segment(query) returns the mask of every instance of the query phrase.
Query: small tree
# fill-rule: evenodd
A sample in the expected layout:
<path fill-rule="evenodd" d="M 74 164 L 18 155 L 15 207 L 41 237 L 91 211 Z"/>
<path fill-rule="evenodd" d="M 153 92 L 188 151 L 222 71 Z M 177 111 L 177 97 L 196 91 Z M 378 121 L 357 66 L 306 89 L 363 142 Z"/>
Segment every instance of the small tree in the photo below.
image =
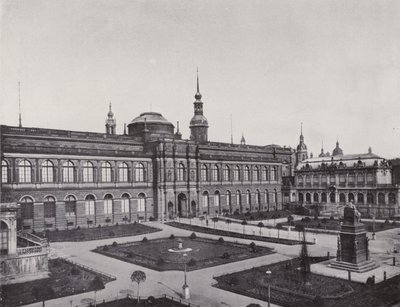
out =
<path fill-rule="evenodd" d="M 276 226 L 276 227 L 278 231 L 278 240 L 280 237 L 280 230 L 284 229 L 283 228 L 283 225 L 280 223 L 279 222 Z"/>
<path fill-rule="evenodd" d="M 310 272 L 310 268 L 308 251 L 306 239 L 306 234 L 303 228 L 303 235 L 302 246 L 299 258 L 300 258 L 300 270 L 302 274 L 303 280 L 304 284 L 305 283 L 308 281 L 308 277 Z"/>
<path fill-rule="evenodd" d="M 214 228 L 215 230 L 216 222 L 220 221 L 219 220 L 218 217 L 213 217 L 212 220 L 214 224 Z"/>
<path fill-rule="evenodd" d="M 242 220 L 241 224 L 243 227 L 243 234 L 245 234 L 245 226 L 247 225 L 247 221 L 246 220 Z"/>
<path fill-rule="evenodd" d="M 228 226 L 228 232 L 229 230 L 229 225 L 233 222 L 229 219 L 226 219 L 225 222 Z"/>
<path fill-rule="evenodd" d="M 263 226 L 264 228 L 264 226 L 263 222 L 259 222 L 257 226 L 258 226 L 260 230 L 259 229 L 260 235 L 260 237 L 262 233 L 261 232 Z"/>
<path fill-rule="evenodd" d="M 132 282 L 136 282 L 138 286 L 137 287 L 137 298 L 138 304 L 140 301 L 139 290 L 139 286 L 141 282 L 145 282 L 146 278 L 146 274 L 142 271 L 138 270 L 139 271 L 134 271 L 130 277 Z"/>

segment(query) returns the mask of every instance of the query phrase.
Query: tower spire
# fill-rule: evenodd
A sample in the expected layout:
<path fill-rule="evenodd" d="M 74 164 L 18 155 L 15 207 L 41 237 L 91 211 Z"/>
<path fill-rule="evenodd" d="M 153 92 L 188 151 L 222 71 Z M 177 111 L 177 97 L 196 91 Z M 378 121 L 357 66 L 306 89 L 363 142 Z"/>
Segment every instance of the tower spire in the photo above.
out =
<path fill-rule="evenodd" d="M 20 82 L 18 82 L 18 93 L 19 109 L 19 127 L 22 127 L 22 123 L 21 108 L 20 90 Z"/>
<path fill-rule="evenodd" d="M 195 99 L 200 101 L 201 100 L 202 96 L 199 89 L 199 78 L 198 67 L 197 69 L 197 91 L 195 95 Z"/>
<path fill-rule="evenodd" d="M 233 131 L 232 118 L 232 114 L 230 114 L 230 121 L 231 135 L 231 144 L 233 144 Z"/>

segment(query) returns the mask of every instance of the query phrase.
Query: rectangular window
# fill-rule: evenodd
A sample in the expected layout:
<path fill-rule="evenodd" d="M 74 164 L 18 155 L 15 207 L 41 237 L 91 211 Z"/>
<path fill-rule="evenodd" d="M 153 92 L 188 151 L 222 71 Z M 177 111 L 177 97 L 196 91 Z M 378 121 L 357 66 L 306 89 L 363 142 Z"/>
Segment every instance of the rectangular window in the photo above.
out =
<path fill-rule="evenodd" d="M 64 167 L 63 170 L 63 182 L 66 183 L 70 183 L 74 182 L 74 168 L 72 167 Z"/>
<path fill-rule="evenodd" d="M 112 199 L 105 199 L 104 202 L 104 214 L 112 214 L 112 211 L 113 203 Z"/>
<path fill-rule="evenodd" d="M 91 167 L 85 167 L 83 170 L 83 182 L 91 182 L 95 181 L 93 179 L 93 168 Z"/>
<path fill-rule="evenodd" d="M 203 195 L 202 199 L 203 197 L 203 208 L 207 208 L 208 206 L 208 195 Z"/>
<path fill-rule="evenodd" d="M 138 201 L 138 212 L 145 212 L 145 199 L 143 198 L 139 198 Z"/>
<path fill-rule="evenodd" d="M 6 165 L 2 165 L 1 172 L 2 179 L 2 183 L 8 183 L 8 166 Z"/>
<path fill-rule="evenodd" d="M 66 216 L 75 216 L 76 208 L 76 202 L 70 201 L 69 201 L 65 203 Z"/>
<path fill-rule="evenodd" d="M 32 179 L 31 174 L 31 167 L 29 166 L 25 166 L 27 167 L 19 167 L 19 182 L 22 183 L 30 183 Z"/>
<path fill-rule="evenodd" d="M 124 213 L 128 213 L 129 211 L 129 199 L 127 198 L 122 198 L 121 203 L 121 212 Z"/>
<path fill-rule="evenodd" d="M 220 201 L 220 196 L 219 195 L 215 195 L 214 198 L 214 205 L 215 207 L 219 207 Z"/>
<path fill-rule="evenodd" d="M 94 200 L 86 200 L 85 205 L 85 211 L 86 215 L 94 215 Z"/>
<path fill-rule="evenodd" d="M 51 218 L 55 217 L 55 203 L 51 202 L 45 202 L 44 205 L 44 217 L 47 218 Z"/>

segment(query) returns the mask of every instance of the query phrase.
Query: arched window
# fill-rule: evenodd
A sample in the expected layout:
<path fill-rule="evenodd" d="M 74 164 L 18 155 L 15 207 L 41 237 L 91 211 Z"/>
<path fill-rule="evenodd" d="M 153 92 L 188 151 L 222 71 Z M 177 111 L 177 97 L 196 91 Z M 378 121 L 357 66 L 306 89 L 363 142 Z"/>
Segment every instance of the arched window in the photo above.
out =
<path fill-rule="evenodd" d="M 202 196 L 202 200 L 203 208 L 208 208 L 209 204 L 209 195 L 207 191 L 206 191 L 204 192 L 203 192 Z"/>
<path fill-rule="evenodd" d="M 327 201 L 327 195 L 324 191 L 321 195 L 321 201 L 322 203 L 326 203 Z"/>
<path fill-rule="evenodd" d="M 304 202 L 304 198 L 303 193 L 299 193 L 298 195 L 298 199 L 300 203 L 303 203 Z"/>
<path fill-rule="evenodd" d="M 207 181 L 208 179 L 208 170 L 207 165 L 203 164 L 201 166 L 201 180 L 203 181 Z"/>
<path fill-rule="evenodd" d="M 32 167 L 31 163 L 27 160 L 23 160 L 19 162 L 18 166 L 19 182 L 22 183 L 31 183 L 32 181 Z"/>
<path fill-rule="evenodd" d="M 368 193 L 367 196 L 367 203 L 370 204 L 374 204 L 374 195 L 372 193 Z"/>
<path fill-rule="evenodd" d="M 219 176 L 220 178 L 219 172 L 220 174 L 218 165 L 213 165 L 212 170 L 212 180 L 215 181 L 219 181 Z"/>
<path fill-rule="evenodd" d="M 259 175 L 259 170 L 258 166 L 255 166 L 253 170 L 253 180 L 255 181 L 259 181 L 260 177 L 259 179 L 260 176 Z"/>
<path fill-rule="evenodd" d="M 310 193 L 306 193 L 306 203 L 311 203 L 311 194 Z"/>
<path fill-rule="evenodd" d="M 299 175 L 297 178 L 297 182 L 299 186 L 302 186 L 303 184 L 303 176 Z"/>
<path fill-rule="evenodd" d="M 360 185 L 364 185 L 364 179 L 365 181 L 364 174 L 361 173 L 357 175 L 357 184 Z"/>
<path fill-rule="evenodd" d="M 122 195 L 121 202 L 121 212 L 123 213 L 127 213 L 131 210 L 129 210 L 130 206 L 130 198 L 129 194 L 125 193 Z"/>
<path fill-rule="evenodd" d="M 94 167 L 92 163 L 88 161 L 83 164 L 83 182 L 94 182 Z"/>
<path fill-rule="evenodd" d="M 23 220 L 28 219 L 33 219 L 34 211 L 33 202 L 34 202 L 32 198 L 28 197 L 23 197 L 20 202 L 21 208 L 21 217 Z"/>
<path fill-rule="evenodd" d="M 374 182 L 374 175 L 370 173 L 368 173 L 367 176 L 367 183 L 369 184 L 373 184 Z"/>
<path fill-rule="evenodd" d="M 56 201 L 54 197 L 50 196 L 49 196 L 44 199 L 44 217 L 47 218 L 54 218 L 56 215 Z"/>
<path fill-rule="evenodd" d="M 219 207 L 220 205 L 220 193 L 219 191 L 215 191 L 214 196 L 214 205 L 215 207 Z"/>
<path fill-rule="evenodd" d="M 269 191 L 267 190 L 265 190 L 265 204 L 269 204 Z"/>
<path fill-rule="evenodd" d="M 236 181 L 240 181 L 240 168 L 239 166 L 235 166 L 233 172 L 233 178 L 234 176 L 233 180 Z"/>
<path fill-rule="evenodd" d="M 250 179 L 250 168 L 247 166 L 245 166 L 244 171 L 244 181 L 249 181 Z"/>
<path fill-rule="evenodd" d="M 85 211 L 86 215 L 94 215 L 95 213 L 95 197 L 92 195 L 87 195 L 85 199 Z"/>
<path fill-rule="evenodd" d="M 396 195 L 393 193 L 389 193 L 389 197 L 388 195 L 389 200 L 389 204 L 393 205 L 396 204 Z"/>
<path fill-rule="evenodd" d="M 358 193 L 357 196 L 357 203 L 361 204 L 364 203 L 364 194 L 360 193 Z"/>
<path fill-rule="evenodd" d="M 63 169 L 62 167 L 63 175 L 63 182 L 66 183 L 70 183 L 74 182 L 74 165 L 71 161 L 67 161 L 63 163 Z"/>
<path fill-rule="evenodd" d="M 118 181 L 121 182 L 128 182 L 129 178 L 128 176 L 129 168 L 127 164 L 128 163 L 123 162 L 119 164 L 118 169 Z"/>
<path fill-rule="evenodd" d="M 355 175 L 353 174 L 349 174 L 348 177 L 348 183 L 350 186 L 354 186 L 355 182 Z"/>
<path fill-rule="evenodd" d="M 237 190 L 236 193 L 236 204 L 240 206 L 241 206 L 242 202 L 241 201 L 241 194 L 240 190 Z"/>
<path fill-rule="evenodd" d="M 325 175 L 321 175 L 321 185 L 323 186 L 327 186 L 327 176 Z"/>
<path fill-rule="evenodd" d="M 76 214 L 76 199 L 74 196 L 70 195 L 66 197 L 65 202 L 65 210 L 66 216 L 75 216 Z"/>
<path fill-rule="evenodd" d="M 274 201 L 277 205 L 278 203 L 278 193 L 276 189 L 274 189 Z"/>
<path fill-rule="evenodd" d="M 267 166 L 264 166 L 262 169 L 262 180 L 264 181 L 268 181 L 268 170 Z"/>
<path fill-rule="evenodd" d="M 224 168 L 224 180 L 226 181 L 230 181 L 230 167 L 227 165 L 225 165 Z"/>
<path fill-rule="evenodd" d="M 313 186 L 317 187 L 319 184 L 319 176 L 318 175 L 314 175 L 313 178 Z"/>
<path fill-rule="evenodd" d="M 339 183 L 341 186 L 345 186 L 346 182 L 346 178 L 345 174 L 340 174 L 339 177 Z"/>
<path fill-rule="evenodd" d="M 2 160 L 1 163 L 1 173 L 2 183 L 8 183 L 9 181 L 9 170 L 8 163 L 4 160 Z"/>
<path fill-rule="evenodd" d="M 276 181 L 277 179 L 277 170 L 275 166 L 274 165 L 271 169 L 271 181 Z"/>
<path fill-rule="evenodd" d="M 113 198 L 111 194 L 106 194 L 104 198 L 104 214 L 112 214 L 113 212 Z"/>
<path fill-rule="evenodd" d="M 255 201 L 257 205 L 261 203 L 261 194 L 259 190 L 257 189 L 255 194 L 256 198 L 255 196 Z"/>
<path fill-rule="evenodd" d="M 313 202 L 317 202 L 318 204 L 319 200 L 319 196 L 318 193 L 314 193 L 313 196 Z"/>
<path fill-rule="evenodd" d="M 140 193 L 138 196 L 138 212 L 145 212 L 146 210 L 146 197 L 144 193 Z"/>
<path fill-rule="evenodd" d="M 185 167 L 183 163 L 179 163 L 178 168 L 177 180 L 180 181 L 184 181 L 185 179 Z"/>
<path fill-rule="evenodd" d="M 0 255 L 7 255 L 8 253 L 8 246 L 9 234 L 9 230 L 7 225 L 4 221 L 0 221 Z"/>
<path fill-rule="evenodd" d="M 41 178 L 43 183 L 49 183 L 53 182 L 54 174 L 54 166 L 52 162 L 48 160 L 47 160 L 43 162 L 41 166 Z"/>
<path fill-rule="evenodd" d="M 346 197 L 344 193 L 340 193 L 339 196 L 339 202 L 343 204 L 346 202 Z"/>
<path fill-rule="evenodd" d="M 143 164 L 141 163 L 137 163 L 135 166 L 135 181 L 138 182 L 144 182 L 145 180 L 144 171 L 145 173 L 145 168 Z"/>
<path fill-rule="evenodd" d="M 354 203 L 355 198 L 353 193 L 349 193 L 348 196 L 348 201 Z"/>
<path fill-rule="evenodd" d="M 385 195 L 383 193 L 379 193 L 378 196 L 378 204 L 385 204 Z"/>
<path fill-rule="evenodd" d="M 229 208 L 230 207 L 232 202 L 231 197 L 231 193 L 228 189 L 228 191 L 226 191 L 226 204 Z"/>
<path fill-rule="evenodd" d="M 110 163 L 108 162 L 103 162 L 101 165 L 101 181 L 104 182 L 111 182 L 112 180 L 112 167 Z"/>
<path fill-rule="evenodd" d="M 309 175 L 305 175 L 305 180 L 306 186 L 311 186 L 311 176 Z"/>
<path fill-rule="evenodd" d="M 246 205 L 251 205 L 251 193 L 248 189 L 246 192 Z"/>

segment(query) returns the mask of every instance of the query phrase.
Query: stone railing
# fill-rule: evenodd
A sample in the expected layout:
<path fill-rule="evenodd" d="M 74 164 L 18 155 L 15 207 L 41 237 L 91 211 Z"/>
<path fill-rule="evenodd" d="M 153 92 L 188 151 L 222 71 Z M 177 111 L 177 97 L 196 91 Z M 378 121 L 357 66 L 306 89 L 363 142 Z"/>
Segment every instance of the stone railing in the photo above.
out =
<path fill-rule="evenodd" d="M 38 254 L 44 252 L 44 248 L 41 246 L 35 246 L 31 247 L 17 248 L 17 252 L 18 256 L 29 255 L 34 254 Z"/>
<path fill-rule="evenodd" d="M 37 243 L 43 245 L 47 245 L 48 243 L 46 238 L 42 238 L 33 234 L 26 232 L 19 231 L 17 236 L 28 240 L 34 243 Z"/>

